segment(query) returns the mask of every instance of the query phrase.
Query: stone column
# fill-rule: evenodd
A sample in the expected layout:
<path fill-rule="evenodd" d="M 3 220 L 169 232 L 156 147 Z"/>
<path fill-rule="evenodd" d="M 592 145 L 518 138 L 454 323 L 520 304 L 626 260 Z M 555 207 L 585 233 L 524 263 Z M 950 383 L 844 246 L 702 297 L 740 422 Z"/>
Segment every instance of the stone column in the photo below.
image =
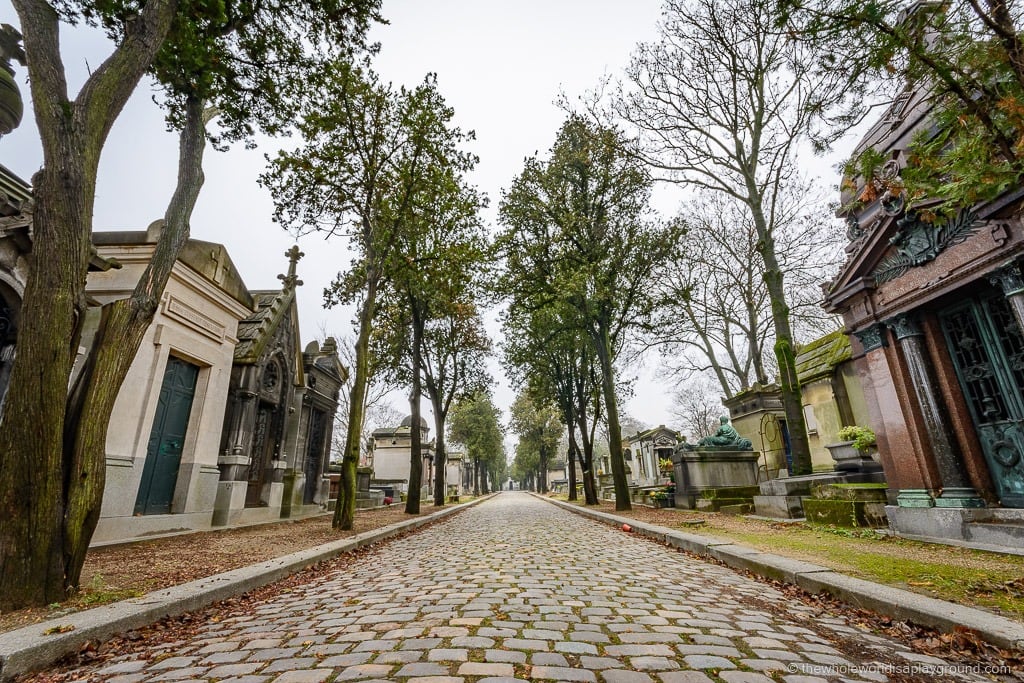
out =
<path fill-rule="evenodd" d="M 886 327 L 881 324 L 875 324 L 853 333 L 863 348 L 863 356 L 857 360 L 858 375 L 865 395 L 867 411 L 878 440 L 879 454 L 889 488 L 887 495 L 891 503 L 902 507 L 917 508 L 934 507 L 933 499 L 927 488 L 921 487 L 921 464 L 908 432 L 898 393 L 893 383 L 891 371 L 885 350 L 888 345 Z M 913 481 L 915 488 L 907 488 L 906 483 Z M 896 453 L 903 455 L 896 459 Z"/>
<path fill-rule="evenodd" d="M 1018 261 L 1012 261 L 1005 264 L 988 277 L 991 283 L 1001 288 L 1011 306 L 1018 324 L 1022 331 L 1024 331 L 1024 269 Z"/>
<path fill-rule="evenodd" d="M 968 481 L 961 463 L 956 443 L 949 430 L 949 422 L 937 391 L 937 384 L 924 342 L 924 334 L 916 320 L 909 313 L 887 320 L 886 324 L 893 330 L 898 341 L 914 386 L 916 398 L 933 451 L 936 465 L 942 484 L 942 493 L 934 499 L 935 507 L 964 508 L 985 507 L 985 503 Z"/>
<path fill-rule="evenodd" d="M 234 392 L 229 405 L 231 412 L 227 444 L 225 450 L 218 458 L 220 473 L 211 525 L 222 526 L 232 523 L 244 509 L 247 486 L 247 475 L 250 459 L 252 412 L 255 406 L 256 393 L 246 389 L 239 389 Z"/>

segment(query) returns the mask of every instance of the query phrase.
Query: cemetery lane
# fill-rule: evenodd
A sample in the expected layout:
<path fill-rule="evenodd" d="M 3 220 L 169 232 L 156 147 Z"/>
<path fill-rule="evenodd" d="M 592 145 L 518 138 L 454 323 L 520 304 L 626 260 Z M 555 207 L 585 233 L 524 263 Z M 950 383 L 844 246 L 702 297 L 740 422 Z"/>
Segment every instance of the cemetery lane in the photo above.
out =
<path fill-rule="evenodd" d="M 856 628 L 840 617 L 789 599 L 769 585 L 581 517 L 523 493 L 503 493 L 445 521 L 360 556 L 344 568 L 295 587 L 245 611 L 225 613 L 184 641 L 159 645 L 143 655 L 129 655 L 70 674 L 73 679 L 102 679 L 125 683 L 196 680 L 242 683 L 321 683 L 354 680 L 391 680 L 439 683 L 527 679 L 592 682 L 739 683 L 912 680 L 992 680 Z"/>

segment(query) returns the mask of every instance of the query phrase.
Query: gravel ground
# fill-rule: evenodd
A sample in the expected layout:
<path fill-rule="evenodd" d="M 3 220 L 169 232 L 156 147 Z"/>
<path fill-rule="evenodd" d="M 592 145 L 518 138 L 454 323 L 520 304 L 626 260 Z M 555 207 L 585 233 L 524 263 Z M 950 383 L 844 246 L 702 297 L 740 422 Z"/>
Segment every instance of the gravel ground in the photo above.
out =
<path fill-rule="evenodd" d="M 65 614 L 232 570 L 392 524 L 410 518 L 402 504 L 385 508 L 357 511 L 354 527 L 351 531 L 336 531 L 331 528 L 331 516 L 327 515 L 295 521 L 167 537 L 93 549 L 88 553 L 82 574 L 82 589 L 70 601 L 46 607 L 21 610 L 0 614 L 0 631 L 5 631 Z M 420 514 L 428 515 L 440 509 L 424 505 Z"/>

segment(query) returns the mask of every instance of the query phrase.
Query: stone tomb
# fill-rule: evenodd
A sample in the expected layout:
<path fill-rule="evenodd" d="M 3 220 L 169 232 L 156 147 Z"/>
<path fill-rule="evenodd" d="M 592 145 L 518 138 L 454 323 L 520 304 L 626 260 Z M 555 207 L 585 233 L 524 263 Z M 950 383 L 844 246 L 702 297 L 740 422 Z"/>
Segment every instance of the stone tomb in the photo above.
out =
<path fill-rule="evenodd" d="M 678 449 L 672 455 L 676 484 L 675 501 L 676 507 L 692 509 L 719 509 L 724 506 L 749 505 L 753 496 L 757 491 L 758 453 L 751 450 L 740 451 L 709 448 L 698 448 L 690 451 Z"/>
<path fill-rule="evenodd" d="M 222 245 L 190 239 L 174 266 L 156 315 L 144 337 L 116 401 L 107 437 L 106 486 L 100 518 L 93 539 L 94 543 L 210 526 L 220 473 L 217 456 L 239 320 L 251 311 L 252 299 Z M 147 231 L 128 231 L 93 234 L 94 242 L 101 257 L 117 259 L 122 268 L 90 273 L 86 289 L 91 299 L 100 304 L 128 296 L 151 259 L 163 222 L 154 223 Z M 82 341 L 83 348 L 90 346 L 101 309 L 92 306 Z"/>

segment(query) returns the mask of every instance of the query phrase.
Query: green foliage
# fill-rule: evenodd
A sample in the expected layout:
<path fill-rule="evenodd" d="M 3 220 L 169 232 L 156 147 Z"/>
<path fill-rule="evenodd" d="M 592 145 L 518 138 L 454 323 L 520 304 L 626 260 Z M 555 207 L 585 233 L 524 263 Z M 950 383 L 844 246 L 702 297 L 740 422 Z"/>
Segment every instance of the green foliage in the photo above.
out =
<path fill-rule="evenodd" d="M 541 477 L 545 476 L 549 459 L 555 454 L 561 434 L 563 430 L 560 413 L 555 406 L 539 397 L 533 396 L 527 391 L 521 391 L 516 397 L 511 407 L 510 430 L 519 437 L 512 469 L 522 479 L 532 472 Z"/>
<path fill-rule="evenodd" d="M 846 426 L 840 429 L 837 435 L 842 441 L 853 441 L 852 446 L 856 449 L 862 451 L 870 449 L 876 445 L 876 435 L 871 429 L 866 427 L 853 425 L 854 426 Z"/>
<path fill-rule="evenodd" d="M 506 469 L 503 440 L 504 434 L 499 412 L 488 390 L 479 390 L 458 400 L 452 407 L 448 425 L 448 439 L 465 447 L 467 457 L 490 473 L 492 482 L 499 482 L 504 476 Z"/>
<path fill-rule="evenodd" d="M 347 271 L 341 272 L 325 293 L 326 304 L 358 303 L 359 317 L 344 457 L 342 503 L 336 510 L 336 526 L 350 529 L 354 510 L 355 476 L 367 383 L 372 373 L 382 367 L 395 368 L 393 353 L 370 353 L 370 337 L 380 323 L 388 322 L 390 329 L 382 338 L 402 341 L 409 326 L 404 314 L 422 314 L 422 310 L 401 307 L 395 293 L 419 290 L 420 279 L 412 277 L 418 259 L 411 249 L 426 248 L 423 238 L 435 233 L 439 224 L 426 220 L 439 197 L 450 197 L 449 187 L 456 187 L 455 196 L 463 197 L 460 174 L 473 166 L 475 158 L 459 149 L 462 142 L 471 136 L 450 124 L 454 115 L 437 90 L 436 77 L 430 73 L 416 89 L 397 88 L 381 81 L 366 59 L 356 65 L 342 58 L 309 75 L 305 84 L 318 98 L 304 101 L 302 115 L 296 125 L 304 143 L 293 151 L 280 151 L 261 178 L 275 198 L 275 220 L 297 232 L 319 231 L 348 237 L 354 257 Z M 382 301 L 387 318 L 378 309 L 378 298 Z"/>
<path fill-rule="evenodd" d="M 866 115 L 872 103 L 908 92 L 927 98 L 929 122 L 912 139 L 901 175 L 908 200 L 938 199 L 944 202 L 937 212 L 950 214 L 965 206 L 993 199 L 1019 185 L 1024 166 L 1024 51 L 1022 15 L 1012 4 L 957 2 L 909 4 L 900 0 L 785 0 L 780 24 L 807 41 L 826 47 L 818 63 L 819 71 L 842 76 L 859 104 L 857 114 Z M 887 151 L 868 149 L 848 165 L 849 184 L 859 197 L 870 201 L 876 193 L 870 187 L 878 182 L 870 161 Z"/>
<path fill-rule="evenodd" d="M 507 300 L 505 358 L 513 373 L 525 378 L 536 398 L 560 405 L 565 422 L 573 422 L 601 391 L 604 413 L 610 422 L 612 461 L 622 465 L 614 365 L 629 344 L 631 334 L 644 327 L 655 307 L 649 283 L 676 248 L 678 225 L 661 225 L 652 219 L 648 204 L 651 180 L 644 165 L 631 152 L 630 143 L 620 131 L 572 116 L 563 125 L 546 159 L 531 156 L 504 195 L 498 211 L 503 229 L 496 242 L 506 265 L 495 287 Z M 596 418 L 597 409 L 591 411 L 591 426 Z"/>
<path fill-rule="evenodd" d="M 365 47 L 364 38 L 371 22 L 379 20 L 380 0 L 179 0 L 179 12 L 169 35 L 151 70 L 162 89 L 170 126 L 180 128 L 186 100 L 193 98 L 207 103 L 218 111 L 219 131 L 210 137 L 218 144 L 242 139 L 249 140 L 257 130 L 277 135 L 293 124 L 303 98 L 318 99 L 316 90 L 306 90 L 308 74 L 328 67 L 327 55 L 349 60 L 354 52 Z"/>

